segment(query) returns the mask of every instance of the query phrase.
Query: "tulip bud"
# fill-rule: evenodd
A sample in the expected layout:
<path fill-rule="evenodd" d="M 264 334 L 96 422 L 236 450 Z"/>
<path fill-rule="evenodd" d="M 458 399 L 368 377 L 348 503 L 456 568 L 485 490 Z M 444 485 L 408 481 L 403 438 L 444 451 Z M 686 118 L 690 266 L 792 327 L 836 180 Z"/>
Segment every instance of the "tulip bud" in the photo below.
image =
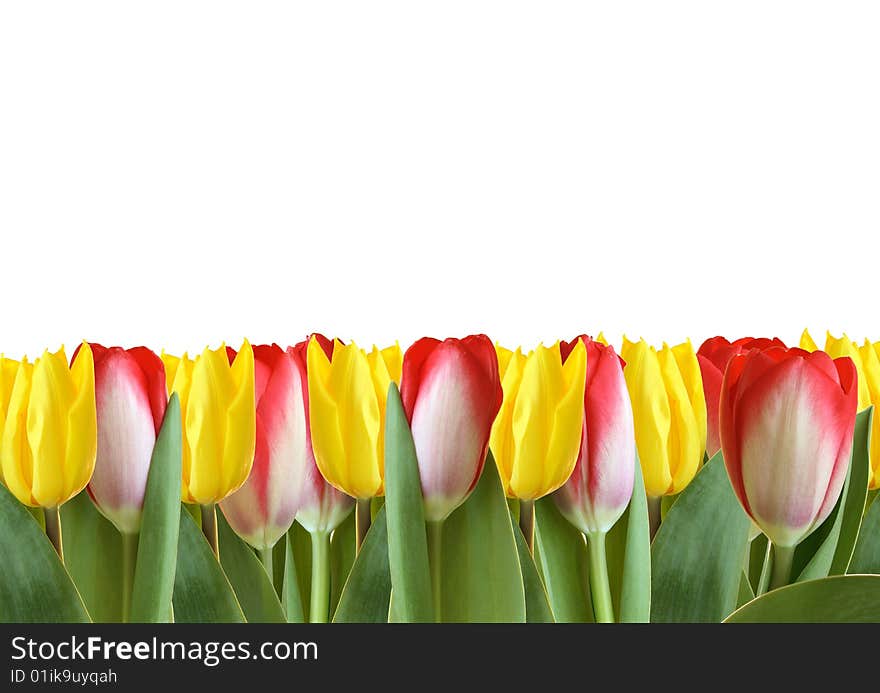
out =
<path fill-rule="evenodd" d="M 313 336 L 307 348 L 307 367 L 312 444 L 317 465 L 325 479 L 338 489 L 355 498 L 365 499 L 384 494 L 384 427 L 387 392 L 392 378 L 383 356 L 376 349 L 371 357 L 353 343 L 346 345 L 336 339 L 330 355 Z"/>
<path fill-rule="evenodd" d="M 496 354 L 491 341 L 484 335 L 476 335 L 460 339 L 447 339 L 443 341 L 424 337 L 409 348 L 403 358 L 401 397 L 404 409 L 411 428 L 417 456 L 427 521 L 442 521 L 466 499 L 479 480 L 487 452 L 491 427 L 501 405 L 502 395 Z"/>
<path fill-rule="evenodd" d="M 167 400 L 164 365 L 160 358 L 147 348 L 141 347 L 125 350 L 119 347 L 106 348 L 98 344 L 91 344 L 95 366 L 95 380 L 97 423 L 97 454 L 94 472 L 86 490 L 100 511 L 123 534 L 137 533 L 140 529 L 141 515 L 152 453 L 164 416 Z"/>
<path fill-rule="evenodd" d="M 863 346 L 859 348 L 866 383 L 870 398 L 875 410 L 872 420 L 872 429 L 870 439 L 870 449 L 869 454 L 870 464 L 869 489 L 874 490 L 880 487 L 880 412 L 877 411 L 880 406 L 880 342 L 872 344 L 866 339 Z"/>
<path fill-rule="evenodd" d="M 864 369 L 861 351 L 856 343 L 851 340 L 845 333 L 839 338 L 832 336 L 829 330 L 826 334 L 826 339 L 824 351 L 833 359 L 841 357 L 848 357 L 852 360 L 857 372 L 858 382 L 858 410 L 862 411 L 871 405 L 871 396 Z M 818 350 L 816 345 L 806 328 L 802 334 L 800 348 L 810 352 Z"/>
<path fill-rule="evenodd" d="M 215 350 L 206 349 L 194 360 L 162 354 L 169 390 L 179 394 L 183 423 L 183 463 L 182 496 L 184 502 L 206 506 L 219 502 L 236 490 L 246 481 L 253 463 L 255 444 L 255 395 L 253 350 L 246 339 L 232 364 L 225 346 Z"/>
<path fill-rule="evenodd" d="M 725 369 L 730 359 L 735 355 L 753 349 L 761 350 L 775 346 L 784 348 L 785 344 L 780 339 L 752 338 L 740 338 L 731 343 L 723 337 L 718 336 L 706 340 L 697 351 L 697 357 L 701 373 L 707 413 L 707 435 L 706 450 L 708 457 L 714 456 L 721 448 L 718 418 L 721 385 Z"/>
<path fill-rule="evenodd" d="M 627 364 L 624 373 L 632 405 L 637 449 L 644 477 L 647 495 L 654 498 L 679 493 L 690 483 L 697 471 L 705 452 L 707 415 L 698 361 L 689 341 L 671 348 L 664 344 L 659 352 L 642 340 L 634 344 L 624 337 L 621 356 Z"/>
<path fill-rule="evenodd" d="M 94 368 L 92 350 L 84 342 L 70 368 L 63 348 L 54 354 L 47 351 L 31 365 L 24 358 L 18 368 L 10 396 L 2 439 L 2 465 L 4 480 L 10 491 L 25 505 L 56 508 L 80 492 L 88 483 L 95 466 L 97 443 Z"/>
<path fill-rule="evenodd" d="M 2 431 L 6 418 L 9 404 L 16 376 L 20 365 L 19 361 L 7 358 L 0 353 L 0 437 L 2 437 Z M 0 483 L 5 483 L 3 481 L 2 464 L 0 464 Z"/>
<path fill-rule="evenodd" d="M 570 476 L 576 462 L 581 439 L 584 411 L 583 405 L 586 363 L 586 350 L 582 342 L 578 342 L 563 365 L 558 343 L 548 348 L 541 345 L 525 357 L 519 349 L 511 355 L 502 379 L 503 401 L 490 435 L 490 444 L 505 491 L 508 496 L 526 500 L 535 500 L 559 488 Z"/>
<path fill-rule="evenodd" d="M 744 509 L 774 544 L 780 547 L 794 547 L 826 519 L 838 500 L 844 481 L 850 457 L 858 396 L 856 369 L 851 359 L 844 357 L 833 360 L 824 352 L 809 353 L 801 349 L 773 348 L 737 355 L 730 361 L 723 380 L 720 408 L 720 424 L 723 456 L 733 488 Z"/>
<path fill-rule="evenodd" d="M 616 523 L 630 502 L 634 484 L 635 448 L 633 416 L 621 362 L 614 349 L 584 335 L 571 342 L 561 344 L 561 355 L 565 360 L 579 340 L 586 346 L 586 383 L 583 402 L 584 418 L 578 458 L 570 478 L 553 496 L 558 508 L 569 521 L 584 533 L 606 532 Z"/>

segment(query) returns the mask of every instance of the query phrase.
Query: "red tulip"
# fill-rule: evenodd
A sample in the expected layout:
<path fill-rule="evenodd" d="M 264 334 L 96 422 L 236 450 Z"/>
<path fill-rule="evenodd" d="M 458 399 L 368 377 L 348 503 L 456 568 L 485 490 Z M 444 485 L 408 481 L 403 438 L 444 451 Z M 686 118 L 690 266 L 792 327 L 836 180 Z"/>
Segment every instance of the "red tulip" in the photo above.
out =
<path fill-rule="evenodd" d="M 436 522 L 442 521 L 466 499 L 475 486 L 482 471 L 487 452 L 491 427 L 501 405 L 502 397 L 497 358 L 493 344 L 486 335 L 474 335 L 461 339 L 420 339 L 405 352 L 402 369 L 401 398 L 414 439 L 425 506 L 426 520 Z"/>
<path fill-rule="evenodd" d="M 825 353 L 775 347 L 762 351 L 754 350 L 732 357 L 723 380 L 720 407 L 720 425 L 723 456 L 733 488 L 746 512 L 777 547 L 794 547 L 823 522 L 836 504 L 843 485 L 851 451 L 858 396 L 857 371 L 851 359 L 844 357 L 833 360 Z"/>
<path fill-rule="evenodd" d="M 727 364 L 733 356 L 754 349 L 762 350 L 774 347 L 785 348 L 785 344 L 777 338 L 740 338 L 731 343 L 726 338 L 718 336 L 705 340 L 696 353 L 701 372 L 707 411 L 707 441 L 706 452 L 711 459 L 721 448 L 719 429 L 719 405 L 722 381 Z"/>
<path fill-rule="evenodd" d="M 633 489 L 636 454 L 632 408 L 623 373 L 622 362 L 612 347 L 601 344 L 586 336 L 581 336 L 572 341 L 559 344 L 563 362 L 579 339 L 583 341 L 587 351 L 586 383 L 584 399 L 584 421 L 579 456 L 570 479 L 552 496 L 564 516 L 584 533 L 606 532 L 617 522 L 629 503 Z"/>
<path fill-rule="evenodd" d="M 97 421 L 97 453 L 94 472 L 86 489 L 98 508 L 123 534 L 138 533 L 152 452 L 164 417 L 167 400 L 164 364 L 157 355 L 143 346 L 126 350 L 119 347 L 107 348 L 92 342 L 95 373 L 95 390 Z"/>

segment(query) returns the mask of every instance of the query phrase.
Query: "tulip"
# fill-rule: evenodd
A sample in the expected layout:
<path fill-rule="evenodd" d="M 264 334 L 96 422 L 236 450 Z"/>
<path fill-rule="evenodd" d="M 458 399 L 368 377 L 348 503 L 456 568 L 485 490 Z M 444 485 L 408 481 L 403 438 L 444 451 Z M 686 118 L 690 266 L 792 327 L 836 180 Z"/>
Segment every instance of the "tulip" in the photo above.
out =
<path fill-rule="evenodd" d="M 214 552 L 218 554 L 215 505 L 242 486 L 250 473 L 254 459 L 256 427 L 254 356 L 250 344 L 245 340 L 238 354 L 231 353 L 223 346 L 215 351 L 207 348 L 193 361 L 185 354 L 181 359 L 162 353 L 170 390 L 179 394 L 183 423 L 183 455 L 182 498 L 184 502 L 201 505 L 203 530 Z"/>
<path fill-rule="evenodd" d="M 87 487 L 90 496 L 101 513 L 124 535 L 137 534 L 140 529 L 142 509 L 153 449 L 164 417 L 167 400 L 164 364 L 157 355 L 145 347 L 138 347 L 127 350 L 117 347 L 108 348 L 91 343 L 94 361 L 97 421 L 97 454 L 94 472 Z"/>
<path fill-rule="evenodd" d="M 97 450 L 97 435 L 93 354 L 89 345 L 84 342 L 70 368 L 63 348 L 55 353 L 46 352 L 32 364 L 23 359 L 17 370 L 9 401 L 0 450 L 4 480 L 11 493 L 28 506 L 45 508 L 46 532 L 62 559 L 63 551 L 58 508 L 86 486 L 94 470 Z"/>
<path fill-rule="evenodd" d="M 2 428 L 5 422 L 14 382 L 21 362 L 6 357 L 0 353 L 0 436 L 2 436 Z M 0 465 L 0 483 L 4 483 L 2 469 L 2 465 Z"/>
<path fill-rule="evenodd" d="M 844 333 L 840 339 L 835 337 L 827 331 L 824 351 L 832 358 L 849 357 L 853 362 L 857 372 L 858 382 L 858 410 L 862 411 L 871 405 L 871 396 L 863 364 L 862 353 L 858 345 Z M 819 350 L 806 328 L 801 336 L 800 347 L 805 350 L 811 352 Z"/>
<path fill-rule="evenodd" d="M 829 515 L 840 495 L 850 457 L 858 397 L 857 370 L 849 357 L 833 359 L 824 352 L 810 352 L 800 349 L 771 348 L 735 356 L 729 363 L 722 386 L 720 420 L 723 458 L 734 490 L 745 511 L 769 538 L 774 548 L 771 588 L 787 584 L 795 546 L 817 528 Z"/>
<path fill-rule="evenodd" d="M 255 395 L 255 441 L 253 465 L 245 483 L 236 491 L 220 502 L 220 507 L 230 526 L 243 540 L 260 552 L 265 563 L 271 560 L 271 549 L 291 526 L 298 510 L 309 459 L 307 424 L 306 419 L 307 385 L 304 366 L 299 355 L 291 348 L 286 351 L 274 344 L 253 346 Z"/>
<path fill-rule="evenodd" d="M 510 497 L 520 499 L 520 525 L 530 549 L 533 541 L 533 519 L 534 501 L 558 489 L 570 476 L 577 460 L 583 426 L 586 361 L 586 349 L 582 341 L 578 341 L 563 365 L 559 342 L 548 348 L 541 345 L 524 356 L 520 348 L 511 354 L 502 378 L 503 401 L 491 430 L 490 444 L 505 492 Z"/>
<path fill-rule="evenodd" d="M 878 409 L 880 405 L 880 342 L 872 344 L 866 339 L 863 346 L 859 349 L 865 380 L 871 403 L 874 407 L 874 415 L 872 419 L 872 429 L 870 439 L 870 445 L 869 458 L 870 462 L 869 489 L 874 490 L 880 488 L 880 413 Z"/>
<path fill-rule="evenodd" d="M 582 343 L 586 346 L 586 372 L 583 405 L 584 414 L 579 452 L 572 474 L 562 487 L 552 495 L 561 513 L 586 536 L 590 555 L 590 580 L 593 602 L 599 622 L 613 622 L 613 613 L 605 547 L 605 535 L 622 515 L 632 497 L 636 459 L 633 417 L 621 361 L 612 347 L 583 335 L 575 340 L 560 344 L 563 363 L 577 344 Z"/>
<path fill-rule="evenodd" d="M 775 346 L 784 348 L 785 344 L 780 339 L 752 338 L 740 338 L 731 343 L 723 337 L 718 336 L 705 340 L 696 353 L 701 373 L 707 413 L 707 432 L 706 453 L 709 458 L 713 457 L 721 448 L 718 421 L 718 414 L 722 379 L 729 360 L 735 355 L 753 349 L 761 350 Z"/>

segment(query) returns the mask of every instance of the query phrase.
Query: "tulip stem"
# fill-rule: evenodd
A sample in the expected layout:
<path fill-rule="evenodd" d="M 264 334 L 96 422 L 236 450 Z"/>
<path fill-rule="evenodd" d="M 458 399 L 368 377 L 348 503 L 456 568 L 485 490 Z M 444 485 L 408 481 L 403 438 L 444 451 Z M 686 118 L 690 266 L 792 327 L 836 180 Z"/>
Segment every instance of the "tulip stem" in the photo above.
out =
<path fill-rule="evenodd" d="M 202 530 L 217 560 L 219 561 L 219 553 L 218 528 L 216 514 L 216 504 L 200 505 L 201 512 Z"/>
<path fill-rule="evenodd" d="M 311 596 L 309 616 L 311 623 L 327 623 L 329 619 L 330 587 L 330 534 L 326 532 L 311 532 L 312 553 Z"/>
<path fill-rule="evenodd" d="M 530 553 L 534 554 L 534 500 L 520 500 L 520 506 L 519 525 L 526 542 L 529 549 Z"/>
<path fill-rule="evenodd" d="M 770 590 L 785 586 L 789 583 L 791 576 L 792 564 L 795 550 L 794 546 L 785 546 L 773 545 L 773 552 L 772 571 L 770 581 Z"/>
<path fill-rule="evenodd" d="M 359 553 L 361 547 L 368 531 L 371 525 L 371 498 L 358 498 L 356 502 L 356 514 L 355 518 L 356 530 L 356 553 Z"/>
<path fill-rule="evenodd" d="M 123 582 L 122 589 L 122 619 L 124 623 L 130 622 L 131 606 L 137 555 L 139 535 L 136 533 L 124 533 L 122 536 L 123 554 L 122 577 Z"/>
<path fill-rule="evenodd" d="M 435 622 L 442 622 L 442 561 L 443 521 L 427 521 L 427 541 L 429 561 L 431 572 L 432 591 Z"/>
<path fill-rule="evenodd" d="M 45 526 L 46 534 L 56 551 L 62 562 L 64 562 L 63 544 L 60 511 L 60 507 L 44 508 Z"/>
<path fill-rule="evenodd" d="M 614 623 L 614 617 L 607 563 L 604 532 L 592 532 L 587 534 L 587 542 L 589 547 L 590 563 L 590 577 L 591 595 L 596 621 L 600 623 Z"/>
<path fill-rule="evenodd" d="M 662 497 L 647 496 L 647 502 L 649 522 L 649 529 L 651 541 L 654 538 L 660 526 L 662 518 Z"/>

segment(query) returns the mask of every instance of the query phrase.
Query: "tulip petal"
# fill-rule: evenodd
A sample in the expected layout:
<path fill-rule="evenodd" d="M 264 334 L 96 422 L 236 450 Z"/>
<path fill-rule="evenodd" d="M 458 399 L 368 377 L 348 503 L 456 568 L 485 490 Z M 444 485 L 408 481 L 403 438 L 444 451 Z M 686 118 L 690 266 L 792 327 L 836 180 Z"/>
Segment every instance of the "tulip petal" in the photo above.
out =
<path fill-rule="evenodd" d="M 222 490 L 217 500 L 237 490 L 246 480 L 252 468 L 255 444 L 255 404 L 254 359 L 251 346 L 246 339 L 227 372 L 231 388 L 226 404 L 225 421 L 225 434 L 222 461 Z"/>
<path fill-rule="evenodd" d="M 33 469 L 33 457 L 28 441 L 26 423 L 33 376 L 33 365 L 23 359 L 19 367 L 11 393 L 2 439 L 2 465 L 5 484 L 21 503 L 31 506 L 39 505 L 32 495 Z"/>

